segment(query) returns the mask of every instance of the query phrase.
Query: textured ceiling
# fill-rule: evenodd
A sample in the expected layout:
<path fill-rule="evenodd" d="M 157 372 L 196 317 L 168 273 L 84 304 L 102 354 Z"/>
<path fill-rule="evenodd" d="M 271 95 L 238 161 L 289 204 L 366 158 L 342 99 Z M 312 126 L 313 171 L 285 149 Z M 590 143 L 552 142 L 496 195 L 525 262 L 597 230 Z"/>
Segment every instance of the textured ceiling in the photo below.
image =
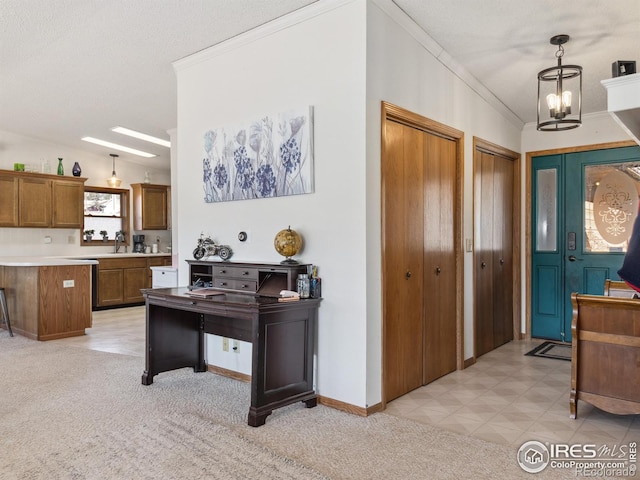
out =
<path fill-rule="evenodd" d="M 176 126 L 176 82 L 172 62 L 310 4 L 311 0 L 0 0 L 0 129 L 33 137 L 108 156 L 109 150 L 79 141 L 82 136 L 93 136 L 158 153 L 159 158 L 145 160 L 126 154 L 121 158 L 138 163 L 168 167 L 169 157 L 167 150 L 109 132 L 111 127 L 121 125 L 167 139 L 166 131 Z M 394 0 L 395 4 L 407 13 L 453 58 L 485 86 L 523 122 L 536 121 L 536 72 L 554 64 L 556 47 L 549 44 L 549 37 L 561 33 L 570 34 L 571 40 L 565 47 L 564 63 L 583 65 L 584 86 L 583 113 L 606 110 L 606 94 L 599 81 L 611 77 L 611 63 L 616 60 L 640 60 L 640 1 L 636 0 L 446 0 Z"/>

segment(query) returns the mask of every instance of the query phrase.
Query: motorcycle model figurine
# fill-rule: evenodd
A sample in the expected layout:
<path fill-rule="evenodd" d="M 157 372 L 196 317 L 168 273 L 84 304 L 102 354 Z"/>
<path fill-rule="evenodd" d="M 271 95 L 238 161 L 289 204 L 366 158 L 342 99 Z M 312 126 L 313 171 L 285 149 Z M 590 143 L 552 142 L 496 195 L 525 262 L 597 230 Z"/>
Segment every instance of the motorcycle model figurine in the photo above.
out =
<path fill-rule="evenodd" d="M 232 256 L 232 251 L 230 247 L 226 245 L 218 245 L 208 236 L 205 237 L 202 233 L 197 242 L 197 247 L 193 250 L 193 255 L 196 260 L 200 260 L 205 257 L 217 255 L 223 260 L 227 260 Z"/>

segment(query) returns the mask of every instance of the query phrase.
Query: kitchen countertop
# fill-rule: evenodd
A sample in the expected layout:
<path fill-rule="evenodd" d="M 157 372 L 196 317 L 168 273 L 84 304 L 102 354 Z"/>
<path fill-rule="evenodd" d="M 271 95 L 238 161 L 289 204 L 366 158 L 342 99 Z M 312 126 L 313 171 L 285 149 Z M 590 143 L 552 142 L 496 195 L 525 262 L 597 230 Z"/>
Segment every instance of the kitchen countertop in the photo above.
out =
<path fill-rule="evenodd" d="M 85 265 L 97 264 L 97 260 L 83 259 L 79 258 L 75 259 L 67 257 L 55 257 L 33 256 L 16 256 L 12 257 L 0 257 L 0 266 L 15 267 L 53 266 Z"/>
<path fill-rule="evenodd" d="M 83 255 L 47 256 L 12 256 L 0 257 L 0 266 L 24 267 L 35 266 L 55 266 L 78 265 L 88 265 L 97 264 L 99 259 L 103 258 L 128 257 L 170 257 L 171 253 L 152 253 L 148 254 L 144 253 L 99 253 L 93 255 L 89 254 Z"/>
<path fill-rule="evenodd" d="M 92 254 L 65 256 L 59 258 L 76 259 L 98 259 L 102 258 L 125 257 L 136 257 L 134 258 L 143 257 L 169 257 L 173 254 L 169 253 L 148 253 L 150 254 L 142 253 L 122 253 L 102 253 Z"/>

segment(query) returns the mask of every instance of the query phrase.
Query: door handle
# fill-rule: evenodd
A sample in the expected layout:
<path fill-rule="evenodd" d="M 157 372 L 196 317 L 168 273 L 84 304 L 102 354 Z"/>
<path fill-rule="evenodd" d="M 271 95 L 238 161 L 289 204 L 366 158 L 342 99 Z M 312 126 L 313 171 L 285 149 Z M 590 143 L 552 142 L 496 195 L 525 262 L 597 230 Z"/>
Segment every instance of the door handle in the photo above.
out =
<path fill-rule="evenodd" d="M 481 267 L 483 270 L 486 266 L 486 262 L 481 262 Z"/>
<path fill-rule="evenodd" d="M 441 269 L 438 265 L 435 269 L 435 274 L 438 275 L 441 273 Z"/>
<path fill-rule="evenodd" d="M 582 261 L 584 260 L 573 255 L 570 255 L 568 258 L 568 260 L 572 262 L 578 261 Z"/>
<path fill-rule="evenodd" d="M 405 275 L 406 279 L 408 280 L 411 276 L 412 275 L 410 271 L 407 271 Z"/>

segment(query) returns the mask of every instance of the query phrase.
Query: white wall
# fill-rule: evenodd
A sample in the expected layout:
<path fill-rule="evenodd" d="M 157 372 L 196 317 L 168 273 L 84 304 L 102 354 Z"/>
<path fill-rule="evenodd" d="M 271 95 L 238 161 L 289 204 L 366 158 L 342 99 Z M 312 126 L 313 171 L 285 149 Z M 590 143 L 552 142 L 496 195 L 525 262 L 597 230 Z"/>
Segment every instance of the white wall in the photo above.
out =
<path fill-rule="evenodd" d="M 559 132 L 537 132 L 535 123 L 526 124 L 522 132 L 522 158 L 525 159 L 528 152 L 568 148 L 578 146 L 603 144 L 615 142 L 629 141 L 633 140 L 617 123 L 608 112 L 602 112 L 591 114 L 583 115 L 583 124 L 575 129 Z"/>
<path fill-rule="evenodd" d="M 383 99 L 465 132 L 464 181 L 464 238 L 473 238 L 472 191 L 473 135 L 519 152 L 521 127 L 483 98 L 433 56 L 415 34 L 412 23 L 388 0 L 325 1 L 303 10 L 310 17 L 288 28 L 271 25 L 176 63 L 178 78 L 178 203 L 180 260 L 189 259 L 199 232 L 211 233 L 218 242 L 232 245 L 235 260 L 280 261 L 272 245 L 274 234 L 289 224 L 304 235 L 307 244 L 300 260 L 318 264 L 323 281 L 323 300 L 319 315 L 317 390 L 321 395 L 359 406 L 375 405 L 381 398 L 380 104 Z M 210 129 L 298 105 L 314 105 L 315 124 L 315 193 L 305 196 L 211 204 L 204 204 L 202 184 L 203 133 Z M 473 355 L 471 253 L 465 253 L 465 358 Z M 220 340 L 209 335 L 207 362 L 248 373 L 250 364 L 231 354 L 222 354 Z M 250 231 L 250 242 L 242 244 L 235 239 L 240 230 Z M 180 283 L 189 281 L 183 269 Z"/>
<path fill-rule="evenodd" d="M 305 245 L 297 260 L 319 265 L 324 298 L 320 307 L 317 346 L 317 391 L 322 395 L 360 406 L 365 405 L 366 345 L 367 319 L 365 305 L 366 246 L 365 161 L 365 1 L 333 1 L 314 4 L 311 15 L 296 13 L 176 63 L 178 83 L 178 161 L 177 183 L 179 264 L 191 258 L 197 237 L 203 231 L 212 235 L 217 242 L 232 246 L 235 261 L 281 262 L 273 246 L 274 235 L 289 225 L 303 236 Z M 204 204 L 202 181 L 203 135 L 207 130 L 308 104 L 314 107 L 315 193 L 277 198 Z M 208 335 L 207 362 L 250 373 L 250 344 L 241 344 L 241 355 L 223 355 L 219 339 Z M 236 239 L 239 231 L 249 231 L 249 240 L 243 244 Z M 186 270 L 180 269 L 180 284 L 188 283 Z"/>
<path fill-rule="evenodd" d="M 463 239 L 473 239 L 473 137 L 476 136 L 515 151 L 520 151 L 520 128 L 479 95 L 428 51 L 430 38 L 425 34 L 418 32 L 414 24 L 386 0 L 376 0 L 369 4 L 368 15 L 367 112 L 367 261 L 368 315 L 369 319 L 368 332 L 368 398 L 372 400 L 380 393 L 381 293 L 380 166 L 380 133 L 381 123 L 380 104 L 383 100 L 464 132 L 464 224 Z M 464 359 L 473 357 L 473 281 L 472 269 L 473 252 L 464 252 Z"/>
<path fill-rule="evenodd" d="M 77 160 L 82 170 L 81 176 L 87 178 L 85 185 L 107 187 L 106 179 L 111 176 L 112 163 L 107 151 L 103 156 L 39 140 L 5 131 L 0 131 L 0 169 L 13 170 L 13 163 L 33 164 L 39 167 L 42 160 L 48 160 L 53 175 L 57 172 L 57 158 L 62 158 L 66 176 L 71 176 L 72 165 Z M 0 256 L 38 255 L 90 255 L 108 251 L 112 248 L 99 246 L 80 247 L 80 230 L 75 229 L 29 228 L 0 228 Z M 151 169 L 123 160 L 117 160 L 116 165 L 117 176 L 123 180 L 121 188 L 128 188 L 130 184 L 143 182 L 145 171 L 149 171 L 153 183 L 170 184 L 170 172 L 166 170 Z M 161 238 L 161 245 L 168 245 L 170 240 L 168 232 L 164 231 L 148 232 Z M 52 243 L 44 244 L 45 235 L 51 237 Z"/>

